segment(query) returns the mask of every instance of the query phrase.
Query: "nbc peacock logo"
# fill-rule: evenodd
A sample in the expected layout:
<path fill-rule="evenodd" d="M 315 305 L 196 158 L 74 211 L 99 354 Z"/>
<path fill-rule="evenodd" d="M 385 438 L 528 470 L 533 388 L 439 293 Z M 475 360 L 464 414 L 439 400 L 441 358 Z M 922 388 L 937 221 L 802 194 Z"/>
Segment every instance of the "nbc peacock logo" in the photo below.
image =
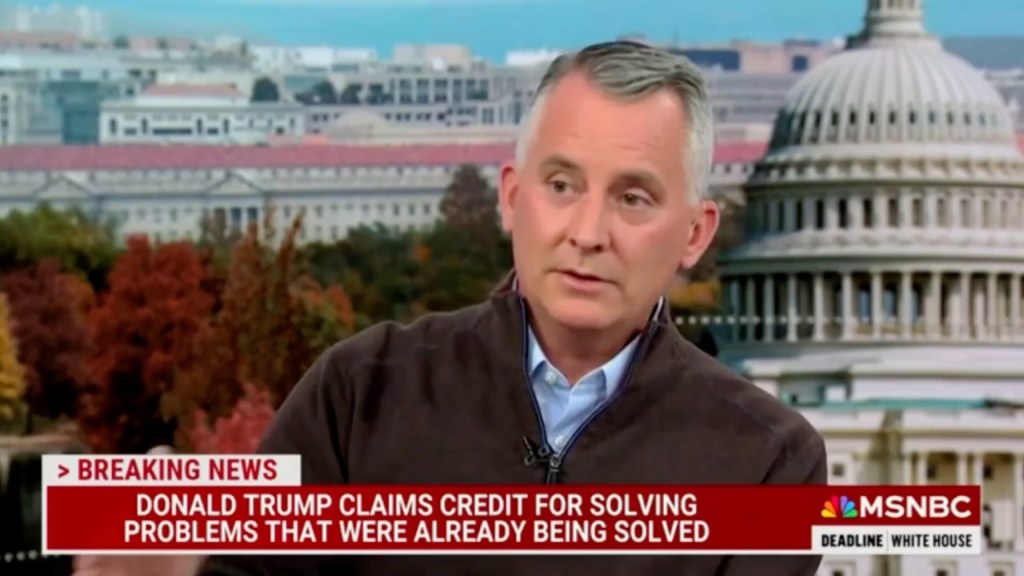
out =
<path fill-rule="evenodd" d="M 854 502 L 846 496 L 832 496 L 831 499 L 826 501 L 821 512 L 822 518 L 856 518 L 858 514 Z"/>

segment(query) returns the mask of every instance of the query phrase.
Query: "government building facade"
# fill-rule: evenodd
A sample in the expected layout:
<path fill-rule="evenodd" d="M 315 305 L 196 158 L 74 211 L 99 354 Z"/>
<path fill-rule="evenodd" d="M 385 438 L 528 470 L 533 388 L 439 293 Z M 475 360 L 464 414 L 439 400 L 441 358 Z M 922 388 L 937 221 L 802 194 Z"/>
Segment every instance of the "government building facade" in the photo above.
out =
<path fill-rule="evenodd" d="M 868 0 L 863 31 L 849 39 L 847 48 L 808 72 L 792 89 L 778 115 L 767 153 L 757 161 L 744 188 L 747 205 L 747 234 L 743 244 L 723 256 L 720 267 L 729 322 L 722 327 L 722 360 L 763 388 L 797 406 L 826 437 L 831 484 L 976 484 L 982 486 L 984 555 L 980 557 L 826 557 L 820 573 L 826 576 L 1008 576 L 1024 574 L 1024 179 L 1024 162 L 1011 116 L 1001 96 L 978 71 L 948 53 L 924 30 L 921 0 Z"/>
<path fill-rule="evenodd" d="M 386 146 L 318 145 L 249 146 L 183 145 L 31 146 L 6 148 L 0 156 L 0 217 L 14 210 L 29 210 L 43 201 L 57 208 L 77 206 L 90 213 L 114 218 L 122 235 L 143 235 L 160 242 L 198 239 L 204 215 L 222 223 L 228 231 L 244 231 L 249 225 L 262 223 L 269 210 L 281 226 L 302 212 L 304 224 L 299 242 L 332 242 L 342 239 L 354 226 L 380 224 L 399 231 L 430 228 L 440 218 L 440 203 L 457 167 L 467 163 L 478 167 L 485 178 L 495 185 L 500 164 L 514 156 L 512 143 Z M 716 151 L 713 188 L 721 197 L 735 197 L 754 160 L 765 150 L 762 143 L 721 144 Z"/>

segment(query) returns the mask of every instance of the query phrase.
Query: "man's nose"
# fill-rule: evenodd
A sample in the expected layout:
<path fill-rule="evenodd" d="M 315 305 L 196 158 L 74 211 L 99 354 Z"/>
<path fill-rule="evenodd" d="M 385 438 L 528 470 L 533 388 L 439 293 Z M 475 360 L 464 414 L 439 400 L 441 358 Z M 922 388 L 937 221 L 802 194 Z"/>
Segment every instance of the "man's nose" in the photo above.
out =
<path fill-rule="evenodd" d="M 607 206 L 602 194 L 589 192 L 582 195 L 576 204 L 568 236 L 569 240 L 574 247 L 584 251 L 597 252 L 604 250 L 609 242 L 609 235 L 607 221 Z"/>

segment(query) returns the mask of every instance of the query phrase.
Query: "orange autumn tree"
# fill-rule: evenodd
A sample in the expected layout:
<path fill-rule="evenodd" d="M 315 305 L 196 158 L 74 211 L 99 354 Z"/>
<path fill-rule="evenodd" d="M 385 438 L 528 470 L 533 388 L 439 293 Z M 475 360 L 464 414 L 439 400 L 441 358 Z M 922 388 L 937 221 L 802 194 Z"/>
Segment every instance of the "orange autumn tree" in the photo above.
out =
<path fill-rule="evenodd" d="M 185 242 L 153 247 L 143 236 L 128 239 L 126 251 L 118 258 L 108 278 L 109 288 L 88 320 L 94 349 L 87 364 L 88 381 L 79 420 L 86 441 L 95 451 L 108 452 L 141 453 L 155 445 L 171 443 L 177 423 L 173 418 L 166 418 L 161 408 L 166 394 L 172 389 L 177 369 L 194 361 L 196 337 L 202 333 L 211 311 L 212 300 L 203 288 L 206 271 L 195 249 Z"/>
<path fill-rule="evenodd" d="M 234 418 L 248 385 L 265 389 L 267 400 L 274 409 L 281 403 L 301 376 L 324 349 L 343 335 L 351 331 L 353 314 L 347 296 L 338 288 L 322 289 L 314 280 L 302 274 L 302 263 L 296 248 L 296 239 L 302 227 L 301 217 L 294 220 L 279 239 L 272 214 L 269 210 L 260 230 L 253 226 L 233 251 L 218 310 L 200 344 L 203 353 L 177 381 L 174 394 L 175 414 L 189 421 L 186 436 L 179 435 L 179 444 L 196 446 L 203 441 L 196 426 L 216 427 L 221 418 Z"/>

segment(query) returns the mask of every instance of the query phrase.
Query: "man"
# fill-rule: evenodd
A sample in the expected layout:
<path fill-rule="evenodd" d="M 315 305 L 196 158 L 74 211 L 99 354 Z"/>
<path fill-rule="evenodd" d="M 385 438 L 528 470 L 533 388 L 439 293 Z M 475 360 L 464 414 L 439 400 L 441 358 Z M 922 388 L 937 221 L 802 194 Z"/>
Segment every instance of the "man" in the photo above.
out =
<path fill-rule="evenodd" d="M 301 453 L 303 482 L 311 484 L 505 483 L 788 484 L 825 482 L 825 456 L 822 439 L 800 415 L 729 371 L 684 340 L 671 323 L 663 296 L 678 272 L 697 263 L 719 226 L 717 206 L 706 197 L 713 150 L 710 104 L 700 75 L 687 60 L 635 43 L 614 41 L 557 58 L 541 82 L 533 108 L 523 125 L 514 161 L 502 167 L 499 190 L 502 223 L 512 239 L 516 269 L 488 301 L 454 313 L 429 315 L 408 326 L 383 323 L 334 346 L 314 364 L 279 410 L 262 443 L 261 453 Z M 209 558 L 199 573 L 204 576 L 489 574 L 543 576 L 548 574 L 734 576 L 742 575 L 811 576 L 819 566 L 820 557 L 732 558 L 701 556 L 627 557 L 342 557 L 232 557 Z"/>

